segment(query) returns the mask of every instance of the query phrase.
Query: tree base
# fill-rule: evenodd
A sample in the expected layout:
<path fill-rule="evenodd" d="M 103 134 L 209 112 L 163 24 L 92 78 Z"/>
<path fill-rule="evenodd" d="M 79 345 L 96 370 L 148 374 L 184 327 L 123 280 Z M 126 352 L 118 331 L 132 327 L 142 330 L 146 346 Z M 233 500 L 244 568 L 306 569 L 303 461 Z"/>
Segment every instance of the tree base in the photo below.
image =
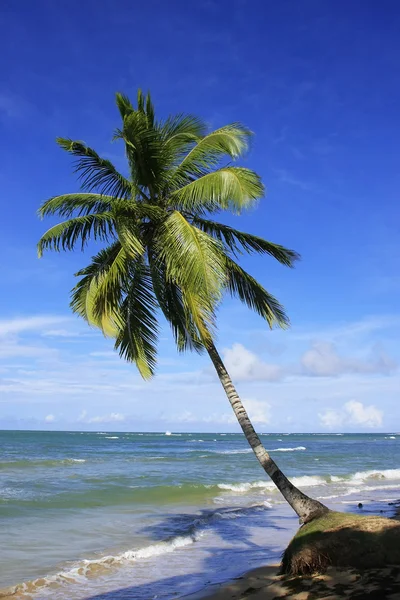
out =
<path fill-rule="evenodd" d="M 400 565 L 400 522 L 385 518 L 372 516 L 362 516 L 330 511 L 322 516 L 302 526 L 290 543 L 283 555 L 281 569 L 282 574 L 299 575 L 310 575 L 324 572 L 329 566 L 344 568 L 366 569 L 384 567 L 388 565 Z"/>

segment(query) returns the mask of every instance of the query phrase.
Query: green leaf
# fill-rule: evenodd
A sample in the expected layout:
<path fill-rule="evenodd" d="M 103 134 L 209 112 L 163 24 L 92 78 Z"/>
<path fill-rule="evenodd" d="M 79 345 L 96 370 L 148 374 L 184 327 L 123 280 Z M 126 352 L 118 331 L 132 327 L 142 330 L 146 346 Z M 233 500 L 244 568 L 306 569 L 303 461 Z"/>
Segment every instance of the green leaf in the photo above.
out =
<path fill-rule="evenodd" d="M 129 99 L 126 95 L 123 94 L 118 92 L 117 94 L 116 92 L 116 103 L 120 113 L 122 120 L 133 112 L 134 112 L 134 108 Z"/>
<path fill-rule="evenodd" d="M 193 321 L 191 314 L 186 310 L 182 296 L 182 293 L 178 285 L 172 281 L 167 280 L 165 264 L 156 256 L 154 252 L 149 252 L 149 263 L 154 291 L 159 305 L 167 321 L 170 325 L 179 351 L 193 350 L 200 353 L 204 350 L 204 346 L 200 338 L 199 333 Z"/>
<path fill-rule="evenodd" d="M 154 199 L 155 193 L 155 188 L 159 188 L 162 184 L 165 165 L 163 154 L 163 148 L 160 142 L 160 135 L 157 129 L 151 126 L 148 121 L 146 114 L 142 111 L 137 110 L 130 114 L 125 118 L 122 130 L 116 130 L 115 135 L 115 139 L 122 139 L 125 143 L 125 150 L 129 162 L 131 173 L 131 178 L 139 189 L 147 188 L 152 199 Z"/>
<path fill-rule="evenodd" d="M 264 188 L 258 175 L 251 170 L 239 167 L 224 167 L 203 176 L 193 181 L 170 195 L 171 203 L 179 210 L 189 211 L 197 214 L 209 211 L 228 210 L 237 213 L 254 206 L 256 201 L 264 195 Z"/>
<path fill-rule="evenodd" d="M 111 196 L 105 196 L 100 194 L 86 193 L 72 193 L 51 198 L 43 203 L 37 212 L 41 218 L 48 216 L 58 215 L 62 217 L 71 217 L 75 212 L 78 215 L 86 215 L 99 212 L 102 213 L 109 211 L 113 208 L 113 205 L 117 199 Z"/>
<path fill-rule="evenodd" d="M 158 334 L 158 325 L 156 316 L 157 304 L 152 289 L 152 281 L 147 267 L 142 262 L 136 262 L 131 269 L 129 290 L 121 306 L 121 322 L 115 346 L 121 357 L 130 362 L 134 362 L 143 378 L 148 380 L 154 373 L 156 365 L 157 351 L 156 346 Z"/>
<path fill-rule="evenodd" d="M 118 172 L 110 161 L 103 159 L 91 148 L 87 146 L 82 142 L 74 141 L 70 139 L 61 138 L 57 138 L 57 143 L 65 150 L 77 158 L 74 171 L 78 174 L 81 181 L 82 189 L 91 192 L 97 190 L 100 194 L 128 198 L 132 197 L 133 192 L 136 192 L 131 182 L 130 182 Z"/>
<path fill-rule="evenodd" d="M 244 154 L 248 149 L 249 145 L 249 141 L 252 135 L 250 130 L 239 123 L 233 123 L 216 130 L 201 138 L 184 158 L 179 166 L 178 170 L 195 175 L 203 174 L 219 163 L 222 157 L 227 156 L 235 160 Z"/>
<path fill-rule="evenodd" d="M 183 303 L 190 312 L 201 337 L 207 337 L 214 324 L 215 318 L 215 308 L 221 298 L 226 279 L 224 257 L 221 251 L 221 245 L 215 240 L 189 223 L 179 211 L 174 211 L 162 224 L 158 229 L 155 244 L 157 254 L 166 265 L 166 279 L 175 283 L 181 290 Z"/>
<path fill-rule="evenodd" d="M 38 254 L 39 258 L 43 256 L 43 251 L 47 249 L 56 251 L 65 250 L 73 250 L 78 242 L 80 242 L 82 251 L 90 239 L 106 241 L 114 237 L 114 220 L 112 214 L 108 213 L 98 214 L 77 217 L 58 224 L 49 229 L 42 237 L 38 244 Z"/>
<path fill-rule="evenodd" d="M 222 287 L 225 281 L 225 273 L 223 260 L 221 256 L 221 247 L 219 243 L 205 233 L 194 227 L 178 211 L 174 211 L 161 225 L 157 233 L 156 245 L 159 256 L 166 263 L 166 275 L 168 280 L 172 280 L 181 284 L 183 289 L 200 290 L 210 299 L 219 298 Z"/>
<path fill-rule="evenodd" d="M 206 134 L 206 125 L 204 121 L 195 115 L 185 114 L 180 114 L 168 117 L 165 122 L 158 124 L 158 126 L 162 139 L 168 144 L 173 144 L 178 138 L 182 141 L 191 143 L 196 142 Z"/>
<path fill-rule="evenodd" d="M 240 254 L 242 250 L 250 253 L 255 252 L 263 254 L 268 254 L 277 260 L 282 264 L 289 267 L 293 267 L 295 262 L 300 259 L 300 255 L 296 252 L 281 245 L 265 240 L 261 237 L 237 230 L 221 223 L 203 219 L 199 217 L 193 217 L 193 224 L 218 240 L 224 243 L 228 250 L 232 251 L 235 255 Z"/>
<path fill-rule="evenodd" d="M 237 297 L 249 307 L 266 320 L 271 328 L 276 325 L 282 328 L 287 328 L 290 323 L 283 307 L 275 297 L 268 292 L 250 275 L 245 271 L 234 261 L 226 256 L 226 263 L 229 274 L 227 288 L 233 297 Z"/>
<path fill-rule="evenodd" d="M 131 221 L 128 219 L 118 219 L 116 223 L 116 230 L 120 241 L 125 251 L 130 258 L 135 258 L 143 254 L 145 250 L 137 234 L 133 229 L 131 225 Z"/>
<path fill-rule="evenodd" d="M 81 278 L 71 292 L 71 309 L 91 325 L 100 328 L 106 336 L 116 337 L 118 331 L 117 326 L 120 321 L 118 308 L 123 298 L 123 291 L 128 283 L 127 272 L 127 258 L 119 242 L 115 242 L 95 255 L 89 265 L 75 275 Z"/>
<path fill-rule="evenodd" d="M 165 162 L 168 166 L 170 170 L 168 173 L 168 187 L 174 189 L 179 183 L 179 178 L 176 174 L 176 169 L 194 145 L 206 133 L 206 125 L 202 120 L 192 115 L 180 114 L 169 118 L 163 123 L 158 124 L 159 131 L 164 145 Z M 187 182 L 186 172 L 182 172 L 186 179 L 182 179 L 184 185 Z"/>

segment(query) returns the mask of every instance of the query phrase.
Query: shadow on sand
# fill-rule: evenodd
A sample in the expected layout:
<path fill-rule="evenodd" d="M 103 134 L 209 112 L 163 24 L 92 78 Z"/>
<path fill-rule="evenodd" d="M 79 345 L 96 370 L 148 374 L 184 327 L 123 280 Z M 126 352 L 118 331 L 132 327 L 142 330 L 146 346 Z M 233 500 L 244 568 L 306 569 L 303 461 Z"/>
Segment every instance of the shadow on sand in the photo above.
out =
<path fill-rule="evenodd" d="M 226 542 L 226 547 L 216 547 L 210 546 L 202 549 L 206 554 L 200 571 L 169 577 L 143 584 L 130 586 L 90 596 L 86 600 L 163 600 L 177 598 L 193 593 L 208 585 L 226 581 L 237 574 L 237 565 L 242 565 L 241 572 L 243 573 L 261 564 L 268 557 L 269 562 L 276 563 L 280 561 L 282 550 L 281 544 L 274 543 L 274 532 L 286 532 L 287 538 L 293 531 L 294 517 L 282 515 L 276 517 L 264 507 L 251 507 L 247 508 L 222 508 L 218 510 L 203 510 L 196 514 L 166 514 L 161 516 L 161 521 L 140 531 L 156 542 L 167 541 L 179 536 L 192 536 L 194 541 L 203 533 L 210 532 Z M 265 539 L 270 540 L 270 544 L 260 545 L 251 540 L 251 527 L 265 527 Z M 134 582 L 135 576 L 135 563 L 133 563 L 130 576 L 128 571 L 127 578 Z M 176 551 L 179 552 L 189 552 L 193 546 Z M 229 565 L 235 565 L 235 571 L 229 569 Z M 250 513 L 251 520 L 243 518 Z M 169 560 L 165 555 L 163 560 Z"/>

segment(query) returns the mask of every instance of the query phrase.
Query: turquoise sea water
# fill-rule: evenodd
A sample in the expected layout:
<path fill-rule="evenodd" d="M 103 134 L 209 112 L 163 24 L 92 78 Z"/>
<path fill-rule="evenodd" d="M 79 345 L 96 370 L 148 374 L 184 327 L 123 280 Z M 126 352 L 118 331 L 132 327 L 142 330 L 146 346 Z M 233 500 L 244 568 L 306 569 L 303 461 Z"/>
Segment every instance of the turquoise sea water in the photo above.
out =
<path fill-rule="evenodd" d="M 255 566 L 278 560 L 281 551 L 296 529 L 297 520 L 261 469 L 241 434 L 203 434 L 42 432 L 2 431 L 0 435 L 0 540 L 2 551 L 0 570 L 0 588 L 23 582 L 33 598 L 76 599 L 95 599 L 128 598 L 165 600 L 182 596 L 208 583 L 227 579 Z M 264 434 L 261 439 L 285 473 L 305 492 L 338 509 L 357 510 L 358 501 L 364 502 L 364 510 L 390 510 L 388 503 L 400 497 L 400 433 L 347 435 L 299 434 Z"/>

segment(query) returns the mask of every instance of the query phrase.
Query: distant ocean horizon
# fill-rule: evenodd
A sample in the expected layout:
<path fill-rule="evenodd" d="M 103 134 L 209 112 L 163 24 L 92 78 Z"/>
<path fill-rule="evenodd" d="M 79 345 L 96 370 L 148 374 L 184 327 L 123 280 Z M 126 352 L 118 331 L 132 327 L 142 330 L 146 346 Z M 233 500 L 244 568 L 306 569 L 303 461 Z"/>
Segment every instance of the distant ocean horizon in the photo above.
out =
<path fill-rule="evenodd" d="M 0 569 L 0 588 L 24 583 L 21 589 L 36 599 L 71 600 L 125 598 L 166 600 L 180 597 L 211 583 L 227 579 L 259 565 L 279 561 L 280 554 L 298 526 L 298 520 L 261 469 L 242 433 L 223 432 L 213 433 L 166 431 L 156 432 L 1 430 L 0 438 L 0 519 L 2 554 Z M 265 446 L 292 481 L 308 494 L 339 510 L 360 510 L 357 503 L 362 502 L 364 511 L 391 513 L 391 503 L 400 498 L 400 433 L 268 433 L 260 434 Z"/>

